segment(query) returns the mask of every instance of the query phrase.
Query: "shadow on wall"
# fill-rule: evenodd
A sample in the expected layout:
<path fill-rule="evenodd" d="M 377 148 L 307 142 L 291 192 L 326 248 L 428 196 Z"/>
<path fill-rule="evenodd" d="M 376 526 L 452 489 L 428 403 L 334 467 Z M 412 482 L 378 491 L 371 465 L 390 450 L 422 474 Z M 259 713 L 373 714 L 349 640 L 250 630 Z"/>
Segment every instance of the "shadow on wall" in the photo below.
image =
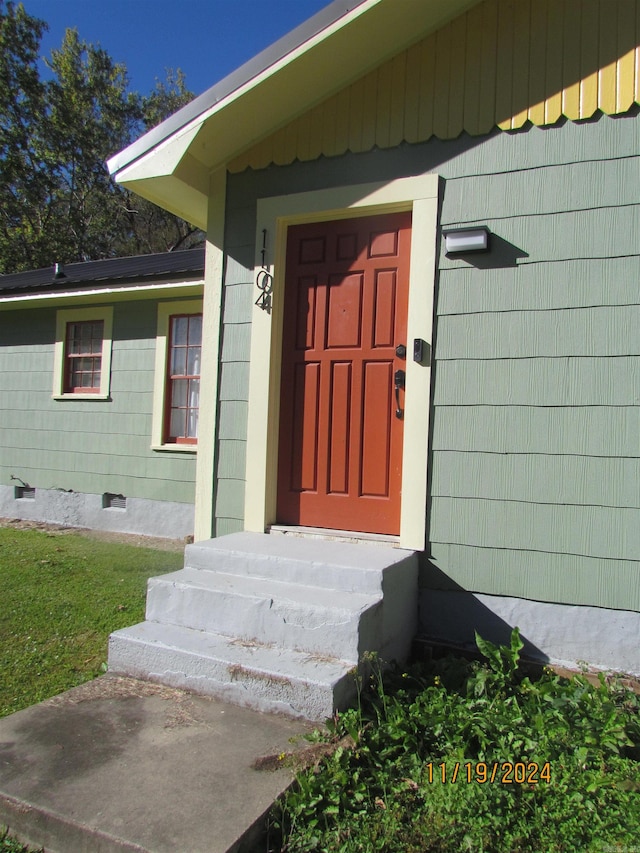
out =
<path fill-rule="evenodd" d="M 431 562 L 427 562 L 421 573 L 419 635 L 419 640 L 457 646 L 466 651 L 476 651 L 475 633 L 497 645 L 509 645 L 513 627 L 523 627 L 507 621 L 481 602 L 473 593 L 457 584 Z M 520 635 L 524 645 L 521 653 L 522 657 L 544 663 L 550 660 L 549 656 L 527 637 L 521 629 Z M 428 576 L 428 585 L 424 582 Z"/>

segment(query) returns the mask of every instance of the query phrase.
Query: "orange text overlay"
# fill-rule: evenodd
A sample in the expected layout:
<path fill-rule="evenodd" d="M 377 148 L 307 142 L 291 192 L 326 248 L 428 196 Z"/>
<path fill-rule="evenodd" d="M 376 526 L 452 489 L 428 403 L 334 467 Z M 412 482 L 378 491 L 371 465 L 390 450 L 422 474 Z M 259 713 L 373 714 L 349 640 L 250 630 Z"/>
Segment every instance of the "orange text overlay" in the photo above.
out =
<path fill-rule="evenodd" d="M 549 762 L 542 764 L 531 762 L 456 762 L 448 764 L 444 763 L 437 764 L 431 763 L 426 764 L 427 779 L 428 783 L 454 784 L 458 782 L 484 784 L 518 784 L 533 785 L 551 782 L 551 766 Z"/>

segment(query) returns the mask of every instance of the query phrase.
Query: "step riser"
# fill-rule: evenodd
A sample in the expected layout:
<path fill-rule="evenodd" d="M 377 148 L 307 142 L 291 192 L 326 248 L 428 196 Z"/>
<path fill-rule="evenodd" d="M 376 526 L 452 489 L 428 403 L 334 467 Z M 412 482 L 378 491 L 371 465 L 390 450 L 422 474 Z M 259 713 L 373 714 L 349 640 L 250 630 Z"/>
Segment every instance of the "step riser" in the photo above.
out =
<path fill-rule="evenodd" d="M 357 662 L 359 654 L 373 647 L 371 643 L 380 644 L 382 628 L 382 612 L 379 604 L 362 612 L 339 611 L 328 608 L 315 608 L 311 605 L 258 598 L 166 582 L 160 578 L 150 580 L 147 597 L 146 618 L 150 621 L 173 625 L 291 648 Z"/>
<path fill-rule="evenodd" d="M 194 654 L 180 649 L 163 647 L 116 635 L 111 636 L 109 647 L 110 670 L 117 672 L 125 672 L 129 675 L 206 695 L 263 712 L 280 713 L 293 717 L 320 721 L 330 717 L 335 709 L 347 708 L 355 698 L 355 680 L 349 672 L 333 685 L 308 682 L 301 679 L 284 677 L 277 674 L 256 671 L 247 667 Z"/>
<path fill-rule="evenodd" d="M 304 560 L 254 554 L 236 553 L 232 551 L 217 550 L 196 544 L 186 546 L 185 553 L 185 567 L 240 575 L 244 577 L 256 577 L 329 589 L 370 594 L 380 593 L 382 575 L 380 571 L 323 563 L 314 563 Z M 389 567 L 388 571 L 396 567 Z"/>

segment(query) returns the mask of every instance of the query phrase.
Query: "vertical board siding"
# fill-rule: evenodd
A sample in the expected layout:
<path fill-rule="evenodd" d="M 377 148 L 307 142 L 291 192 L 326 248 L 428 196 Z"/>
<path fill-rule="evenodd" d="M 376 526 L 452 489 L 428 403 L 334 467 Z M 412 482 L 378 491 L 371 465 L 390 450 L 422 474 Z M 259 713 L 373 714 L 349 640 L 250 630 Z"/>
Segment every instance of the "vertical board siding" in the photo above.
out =
<path fill-rule="evenodd" d="M 191 453 L 159 454 L 150 449 L 157 317 L 157 301 L 120 303 L 114 306 L 111 376 L 111 398 L 107 400 L 52 400 L 56 308 L 13 311 L 3 316 L 3 336 L 0 348 L 0 388 L 3 402 L 0 412 L 0 482 L 8 485 L 13 474 L 37 488 L 66 490 L 96 494 L 111 492 L 137 498 L 194 503 L 195 455 Z"/>
<path fill-rule="evenodd" d="M 529 124 L 540 127 L 554 124 L 564 117 L 573 121 L 590 119 L 599 111 L 609 115 L 625 113 L 640 101 L 639 0 L 486 0 L 295 120 L 235 159 L 229 170 L 260 169 L 273 162 L 278 165 L 369 150 L 428 140 L 433 135 L 442 140 L 457 138 L 463 131 L 473 136 L 489 133 L 494 126 L 506 131 L 518 130 Z"/>

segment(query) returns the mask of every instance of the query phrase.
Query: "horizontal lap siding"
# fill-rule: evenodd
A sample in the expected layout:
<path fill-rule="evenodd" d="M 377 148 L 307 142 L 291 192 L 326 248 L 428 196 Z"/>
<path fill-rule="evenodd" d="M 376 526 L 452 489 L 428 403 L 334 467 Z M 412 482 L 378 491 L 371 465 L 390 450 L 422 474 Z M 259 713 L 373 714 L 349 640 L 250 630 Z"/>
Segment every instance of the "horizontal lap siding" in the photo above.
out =
<path fill-rule="evenodd" d="M 226 226 L 226 255 L 222 320 L 223 324 L 220 359 L 219 412 L 215 502 L 214 506 L 215 532 L 218 536 L 243 530 L 244 511 L 250 340 L 253 297 L 252 276 L 255 222 L 255 212 L 245 209 L 238 211 L 232 207 L 227 211 Z"/>
<path fill-rule="evenodd" d="M 640 610 L 640 261 L 637 238 L 640 216 L 637 192 L 638 156 L 629 157 L 625 140 L 638 139 L 637 120 L 618 124 L 600 120 L 591 135 L 587 126 L 589 157 L 501 173 L 462 176 L 446 181 L 441 216 L 443 229 L 482 222 L 492 230 L 492 253 L 463 260 L 441 256 L 436 326 L 430 527 L 431 566 L 425 580 L 430 585 L 553 601 Z M 600 156 L 593 146 L 601 139 Z"/>
<path fill-rule="evenodd" d="M 640 123 L 636 118 L 601 119 L 590 123 L 485 136 L 427 143 L 231 175 L 228 187 L 230 254 L 228 311 L 235 324 L 245 320 L 239 305 L 249 308 L 256 294 L 252 281 L 256 198 L 333 186 L 435 172 L 442 177 L 441 228 L 487 224 L 493 233 L 491 253 L 454 261 L 441 252 L 437 285 L 429 522 L 430 563 L 421 580 L 431 586 L 625 609 L 640 609 L 640 261 L 637 242 L 640 223 L 637 188 Z M 241 475 L 242 450 L 246 432 L 244 402 L 222 399 L 220 473 Z M 223 363 L 222 389 L 233 389 L 234 378 Z M 248 336 L 238 330 L 233 352 L 241 338 L 248 363 Z"/>
<path fill-rule="evenodd" d="M 114 305 L 110 400 L 52 400 L 56 309 L 41 309 L 6 312 L 2 318 L 3 331 L 0 352 L 0 393 L 3 399 L 0 414 L 0 476 L 2 484 L 11 485 L 11 474 L 38 488 L 60 489 L 95 494 L 106 492 L 121 493 L 129 497 L 192 503 L 194 499 L 195 454 L 156 453 L 150 449 L 157 314 L 157 302 L 141 302 Z"/>
<path fill-rule="evenodd" d="M 433 543 L 430 564 L 424 574 L 423 583 L 438 588 L 477 590 L 490 591 L 491 594 L 591 606 L 596 601 L 598 606 L 620 609 L 620 600 L 625 602 L 623 609 L 638 610 L 638 585 L 639 561 L 592 557 L 581 554 L 553 553 L 548 550 L 542 551 Z"/>

